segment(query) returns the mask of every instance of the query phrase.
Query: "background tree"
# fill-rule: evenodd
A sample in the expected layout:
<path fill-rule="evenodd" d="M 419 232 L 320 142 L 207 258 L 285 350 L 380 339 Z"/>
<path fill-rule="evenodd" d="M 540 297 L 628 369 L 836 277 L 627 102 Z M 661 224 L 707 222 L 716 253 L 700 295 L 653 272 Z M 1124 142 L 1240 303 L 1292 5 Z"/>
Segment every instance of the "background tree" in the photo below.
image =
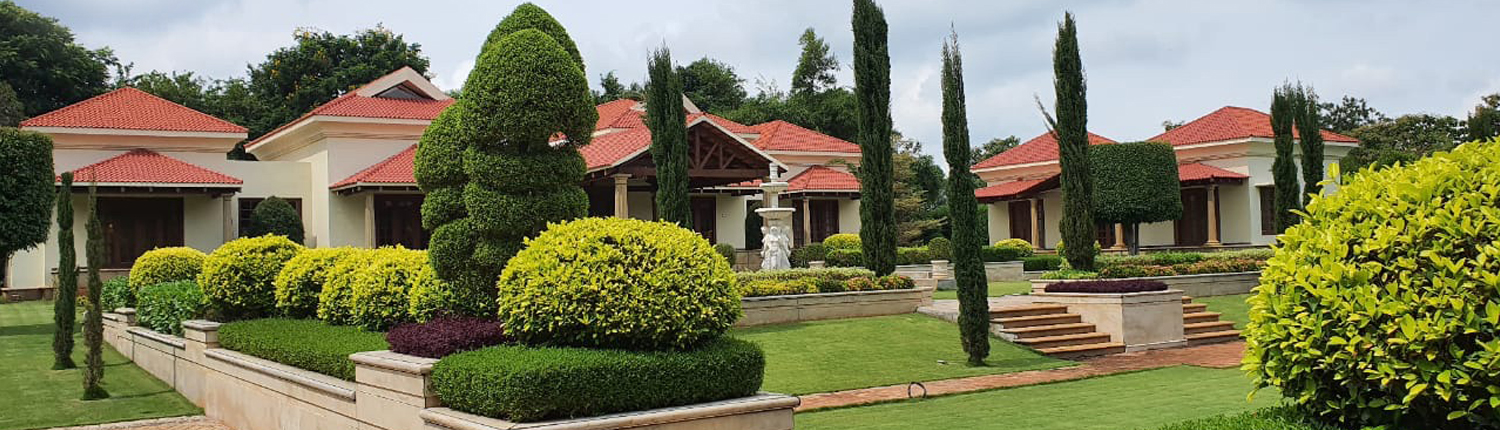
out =
<path fill-rule="evenodd" d="M 15 252 L 31 249 L 48 238 L 50 212 L 54 197 L 53 176 L 52 140 L 44 134 L 10 128 L 0 128 L 0 165 L 6 166 L 6 171 L 0 178 L 0 211 L 0 281 L 7 281 L 8 261 Z"/>
<path fill-rule="evenodd" d="M 595 94 L 595 100 L 596 104 L 600 104 L 624 98 L 627 98 L 627 90 L 625 86 L 618 78 L 613 70 L 600 76 L 600 82 L 602 91 Z"/>
<path fill-rule="evenodd" d="M 1326 128 L 1335 132 L 1346 134 L 1355 129 L 1375 123 L 1384 122 L 1390 120 L 1384 114 L 1370 107 L 1364 99 L 1344 95 L 1338 104 L 1330 102 L 1319 103 L 1318 106 Z"/>
<path fill-rule="evenodd" d="M 854 71 L 856 86 L 857 113 L 859 118 L 857 143 L 862 151 L 859 175 L 861 186 L 861 236 L 863 256 L 866 266 L 880 276 L 888 275 L 894 271 L 896 254 L 896 228 L 892 176 L 892 121 L 890 111 L 890 62 L 888 48 L 888 28 L 882 9 L 871 0 L 854 0 L 852 22 L 854 37 Z"/>
<path fill-rule="evenodd" d="M 1353 173 L 1367 166 L 1385 166 L 1400 162 L 1408 162 L 1435 152 L 1452 149 L 1464 134 L 1463 124 L 1457 118 L 1428 114 L 1408 114 L 1390 120 L 1363 126 L 1350 131 L 1348 135 L 1361 141 L 1361 146 L 1351 151 L 1349 155 L 1340 160 L 1341 172 Z"/>
<path fill-rule="evenodd" d="M 1073 15 L 1069 12 L 1059 27 L 1054 53 L 1054 81 L 1056 96 L 1056 124 L 1053 128 L 1058 140 L 1061 187 L 1063 191 L 1063 217 L 1060 227 L 1063 242 L 1070 245 L 1064 248 L 1063 256 L 1074 269 L 1092 271 L 1096 252 L 1094 248 L 1096 227 L 1093 214 L 1093 183 L 1090 172 L 1089 146 L 1087 134 L 1087 110 L 1085 77 L 1077 40 L 1077 32 Z"/>
<path fill-rule="evenodd" d="M 1109 145 L 1097 145 L 1090 148 L 1091 172 L 1094 178 L 1093 199 L 1095 220 L 1099 222 L 1124 225 L 1124 239 L 1132 255 L 1139 253 L 1139 224 L 1181 219 L 1183 210 L 1176 155 L 1170 144 L 1155 142 L 1132 142 Z"/>
<path fill-rule="evenodd" d="M 85 317 L 83 331 L 83 336 L 86 347 L 83 400 L 92 400 L 108 398 L 110 394 L 101 386 L 104 370 L 102 357 L 103 337 L 101 296 L 103 285 L 100 276 L 100 269 L 106 256 L 102 224 L 98 216 L 97 189 L 95 183 L 91 183 L 89 190 L 89 217 L 86 224 L 87 282 L 87 298 L 85 304 Z"/>
<path fill-rule="evenodd" d="M 1161 124 L 1163 128 L 1163 131 L 1170 131 L 1185 124 L 1185 122 L 1180 120 L 1176 121 L 1168 120 L 1164 120 Z"/>
<path fill-rule="evenodd" d="M 857 141 L 858 117 L 848 113 L 857 110 L 855 94 L 849 89 L 837 85 L 836 74 L 840 68 L 840 64 L 825 42 L 813 32 L 805 31 L 799 41 L 802 47 L 802 52 L 792 79 L 793 87 L 790 92 L 781 91 L 773 81 L 757 81 L 758 92 L 737 109 L 722 113 L 727 118 L 741 123 L 754 124 L 777 120 L 782 120 L 851 142 Z"/>
<path fill-rule="evenodd" d="M 818 36 L 813 28 L 808 27 L 799 38 L 799 43 L 803 48 L 791 80 L 791 90 L 793 94 L 813 94 L 838 87 L 836 74 L 840 68 L 837 58 L 829 46 L 822 38 Z"/>
<path fill-rule="evenodd" d="M 1272 167 L 1274 183 L 1274 208 L 1276 229 L 1280 232 L 1297 223 L 1297 216 L 1292 211 L 1300 208 L 1302 189 L 1298 183 L 1298 175 L 1294 152 L 1293 128 L 1296 115 L 1296 90 L 1288 84 L 1274 90 L 1271 112 L 1271 125 L 1274 137 L 1275 155 Z"/>
<path fill-rule="evenodd" d="M 1311 196 L 1320 194 L 1322 189 L 1321 182 L 1324 178 L 1324 141 L 1322 135 L 1322 124 L 1317 95 L 1313 88 L 1300 86 L 1295 88 L 1296 116 L 1295 125 L 1298 133 L 1301 152 L 1301 165 L 1304 188 L 1302 201 L 1299 208 L 1311 202 Z"/>
<path fill-rule="evenodd" d="M 989 158 L 1004 152 L 1019 145 L 1021 142 L 1016 136 L 1013 135 L 1002 138 L 994 138 L 982 145 L 971 150 L 971 159 L 969 165 L 972 166 Z"/>
<path fill-rule="evenodd" d="M 896 223 L 896 244 L 902 246 L 915 246 L 942 235 L 947 213 L 946 179 L 945 175 L 932 156 L 922 153 L 922 143 L 906 137 L 898 131 L 892 131 L 892 139 L 895 152 L 892 156 L 892 168 L 894 216 Z M 856 166 L 850 170 L 859 175 L 859 170 Z"/>
<path fill-rule="evenodd" d="M 1500 111 L 1493 107 L 1481 105 L 1476 107 L 1470 114 L 1466 122 L 1467 140 L 1472 141 L 1485 141 L 1500 135 Z"/>
<path fill-rule="evenodd" d="M 110 68 L 119 65 L 111 50 L 104 48 L 91 50 L 76 43 L 72 32 L 52 18 L 42 16 L 6 0 L 0 2 L 0 78 L 9 83 L 23 105 L 25 116 L 36 116 L 105 92 L 109 86 Z"/>
<path fill-rule="evenodd" d="M 656 166 L 657 183 L 656 204 L 659 219 L 690 229 L 693 227 L 689 198 L 688 151 L 685 111 L 681 98 L 683 85 L 678 74 L 674 73 L 669 50 L 664 46 L 652 52 L 648 64 L 649 83 L 646 92 L 646 124 L 652 133 L 651 146 L 652 159 Z"/>
<path fill-rule="evenodd" d="M 270 234 L 281 235 L 298 244 L 304 243 L 304 229 L 299 213 L 288 201 L 272 195 L 254 206 L 247 227 L 248 236 L 255 237 Z"/>
<path fill-rule="evenodd" d="M 56 218 L 58 230 L 57 237 L 59 252 L 58 274 L 54 305 L 54 334 L 53 345 L 54 359 L 53 370 L 71 369 L 77 367 L 71 357 L 74 347 L 74 334 L 76 330 L 77 273 L 77 267 L 74 237 L 74 213 L 72 203 L 73 172 L 65 172 L 60 175 L 60 186 L 56 200 Z"/>
<path fill-rule="evenodd" d="M 959 320 L 962 343 L 970 365 L 984 365 L 989 352 L 989 309 L 985 269 L 980 253 L 987 239 L 980 236 L 978 226 L 981 221 L 974 211 L 959 210 L 951 212 L 953 233 L 952 242 L 952 255 L 960 309 Z M 974 194 L 975 179 L 969 171 L 970 150 L 961 56 L 955 32 L 944 44 L 942 52 L 942 83 L 943 105 L 942 117 L 944 137 L 943 148 L 945 158 L 948 162 L 948 203 L 956 207 L 972 207 L 978 204 Z"/>
<path fill-rule="evenodd" d="M 252 139 L 297 118 L 318 106 L 402 67 L 410 67 L 420 73 L 427 73 L 429 61 L 421 52 L 419 44 L 405 42 L 402 36 L 382 27 L 378 26 L 348 35 L 340 35 L 309 29 L 299 29 L 293 34 L 295 45 L 278 49 L 267 56 L 265 61 L 249 68 L 249 87 L 260 103 L 260 113 L 242 125 L 249 128 Z"/>
<path fill-rule="evenodd" d="M 27 118 L 24 112 L 24 107 L 15 92 L 7 83 L 0 79 L 0 127 L 17 127 L 21 121 Z"/>
<path fill-rule="evenodd" d="M 681 82 L 682 92 L 703 111 L 717 113 L 726 112 L 740 107 L 745 101 L 747 94 L 742 85 L 743 79 L 739 78 L 732 67 L 722 62 L 705 57 L 684 66 L 677 67 L 676 71 Z"/>

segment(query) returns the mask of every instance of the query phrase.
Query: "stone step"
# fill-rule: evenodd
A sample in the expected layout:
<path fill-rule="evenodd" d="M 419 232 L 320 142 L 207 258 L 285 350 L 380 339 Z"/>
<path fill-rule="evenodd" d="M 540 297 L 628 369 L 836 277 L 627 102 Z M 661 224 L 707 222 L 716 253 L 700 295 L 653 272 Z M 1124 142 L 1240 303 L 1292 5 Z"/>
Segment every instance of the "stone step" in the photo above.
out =
<path fill-rule="evenodd" d="M 1213 321 L 1209 322 L 1190 323 L 1184 324 L 1184 335 L 1190 335 L 1204 333 L 1216 332 L 1230 330 L 1234 330 L 1234 323 L 1229 321 Z"/>
<path fill-rule="evenodd" d="M 1207 305 L 1200 303 L 1190 303 L 1182 305 L 1184 314 L 1203 312 L 1207 311 Z"/>
<path fill-rule="evenodd" d="M 1182 298 L 1182 303 L 1186 304 L 1194 302 L 1193 301 L 1193 297 L 1184 295 Z"/>
<path fill-rule="evenodd" d="M 1196 345 L 1225 342 L 1241 340 L 1240 331 L 1231 329 L 1212 332 L 1201 333 L 1193 334 L 1185 336 L 1187 341 L 1191 345 Z"/>
<path fill-rule="evenodd" d="M 1109 342 L 1111 338 L 1109 334 L 1097 332 L 1027 338 L 1017 340 L 1017 343 L 1036 349 L 1042 349 L 1066 346 L 1105 343 Z"/>
<path fill-rule="evenodd" d="M 990 309 L 990 318 L 1008 318 L 1039 315 L 1067 314 L 1067 307 L 1063 305 L 1047 304 L 1038 304 L 1036 305 L 1031 305 L 1013 306 Z"/>
<path fill-rule="evenodd" d="M 1106 355 L 1121 353 L 1125 351 L 1125 344 L 1118 342 L 1109 342 L 1105 343 L 1100 343 L 1080 345 L 1063 346 L 1043 349 L 1038 349 L 1039 352 L 1049 356 L 1066 359 Z"/>
<path fill-rule="evenodd" d="M 1061 324 L 1076 323 L 1081 322 L 1081 316 L 1074 314 L 1053 314 L 1051 315 L 1038 315 L 1004 318 L 993 318 L 990 322 L 1000 324 L 1005 328 L 1017 328 Z"/>
<path fill-rule="evenodd" d="M 1206 312 L 1184 313 L 1184 323 L 1186 324 L 1217 321 L 1222 313 L 1207 311 Z"/>
<path fill-rule="evenodd" d="M 1061 324 L 1015 328 L 1002 328 L 1001 331 L 1018 339 L 1023 339 L 1052 336 L 1087 333 L 1095 331 L 1096 327 L 1092 324 L 1079 322 L 1081 323 Z"/>

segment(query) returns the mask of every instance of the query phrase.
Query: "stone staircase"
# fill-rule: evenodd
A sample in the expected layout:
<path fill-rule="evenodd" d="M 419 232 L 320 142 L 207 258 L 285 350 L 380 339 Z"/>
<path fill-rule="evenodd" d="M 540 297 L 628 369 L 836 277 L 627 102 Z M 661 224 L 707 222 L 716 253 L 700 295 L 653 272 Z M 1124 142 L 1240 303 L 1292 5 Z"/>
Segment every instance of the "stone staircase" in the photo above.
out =
<path fill-rule="evenodd" d="M 1190 346 L 1233 341 L 1240 339 L 1240 331 L 1235 329 L 1233 321 L 1220 321 L 1221 313 L 1208 311 L 1206 304 L 1192 303 L 1192 297 L 1184 296 L 1183 301 L 1184 329 L 1185 338 Z"/>
<path fill-rule="evenodd" d="M 1048 356 L 1069 359 L 1123 353 L 1126 348 L 1123 343 L 1112 341 L 1110 334 L 1097 331 L 1095 325 L 1083 322 L 1080 315 L 1069 313 L 1065 305 L 1045 304 L 1031 304 L 990 309 L 992 331 L 1004 338 L 1018 344 L 1032 348 Z M 1221 313 L 1207 311 L 1206 305 L 1192 302 L 1192 298 L 1184 296 L 1183 300 L 1184 332 L 1188 345 L 1198 345 L 1238 340 L 1241 333 L 1233 328 L 1234 322 L 1220 320 Z"/>

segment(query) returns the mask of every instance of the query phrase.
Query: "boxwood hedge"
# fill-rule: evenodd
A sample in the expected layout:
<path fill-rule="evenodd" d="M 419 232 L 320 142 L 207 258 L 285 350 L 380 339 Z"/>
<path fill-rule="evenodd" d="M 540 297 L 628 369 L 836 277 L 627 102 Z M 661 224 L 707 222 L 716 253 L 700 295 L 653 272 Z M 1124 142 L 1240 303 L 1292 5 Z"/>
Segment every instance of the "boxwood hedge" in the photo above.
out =
<path fill-rule="evenodd" d="M 354 380 L 354 363 L 348 359 L 349 355 L 360 352 L 386 350 L 388 346 L 383 333 L 365 331 L 355 327 L 330 325 L 316 320 L 271 318 L 240 321 L 223 324 L 219 330 L 220 345 L 224 348 L 267 360 L 347 380 Z"/>

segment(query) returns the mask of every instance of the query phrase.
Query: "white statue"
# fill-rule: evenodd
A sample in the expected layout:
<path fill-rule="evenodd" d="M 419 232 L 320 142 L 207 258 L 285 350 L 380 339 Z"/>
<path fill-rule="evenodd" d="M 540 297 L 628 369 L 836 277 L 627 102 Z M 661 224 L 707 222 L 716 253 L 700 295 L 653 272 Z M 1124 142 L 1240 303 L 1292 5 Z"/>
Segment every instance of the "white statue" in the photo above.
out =
<path fill-rule="evenodd" d="M 761 254 L 763 258 L 761 266 L 762 270 L 790 269 L 789 256 L 791 241 L 784 226 L 760 227 L 763 234 Z"/>

